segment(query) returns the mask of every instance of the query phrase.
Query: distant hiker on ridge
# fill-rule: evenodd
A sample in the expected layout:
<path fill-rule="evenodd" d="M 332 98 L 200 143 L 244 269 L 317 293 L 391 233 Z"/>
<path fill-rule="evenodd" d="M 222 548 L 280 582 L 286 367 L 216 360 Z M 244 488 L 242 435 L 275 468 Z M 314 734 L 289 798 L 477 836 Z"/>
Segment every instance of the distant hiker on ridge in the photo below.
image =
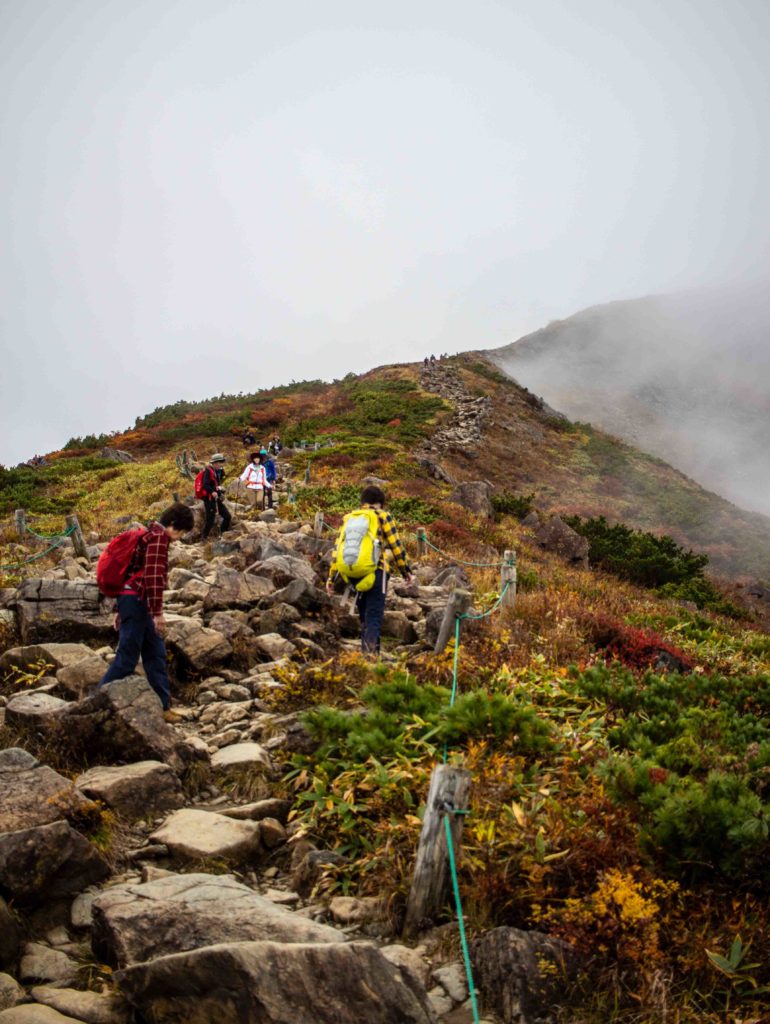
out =
<path fill-rule="evenodd" d="M 259 452 L 251 452 L 250 460 L 239 478 L 246 486 L 246 494 L 249 505 L 253 508 L 263 509 L 265 489 L 267 485 L 266 474 Z"/>
<path fill-rule="evenodd" d="M 117 536 L 102 554 L 97 569 L 97 581 L 102 592 L 116 598 L 115 628 L 119 631 L 119 641 L 115 659 L 99 683 L 99 688 L 133 673 L 141 656 L 148 683 L 157 695 L 165 712 L 170 707 L 170 690 L 164 640 L 163 594 L 167 583 L 169 542 L 178 540 L 194 527 L 194 517 L 191 507 L 178 503 L 167 508 L 147 530 L 131 530 Z"/>
<path fill-rule="evenodd" d="M 329 594 L 333 593 L 336 576 L 341 577 L 346 584 L 351 584 L 357 592 L 356 604 L 361 622 L 361 648 L 365 655 L 377 655 L 379 651 L 388 580 L 393 562 L 409 584 L 413 581 L 412 571 L 392 517 L 384 508 L 386 496 L 378 486 L 368 485 L 360 494 L 361 507 L 345 516 L 338 538 L 335 555 L 330 568 L 326 589 Z"/>
<path fill-rule="evenodd" d="M 230 529 L 232 516 L 224 503 L 222 485 L 224 470 L 225 456 L 219 452 L 211 456 L 208 466 L 195 478 L 195 497 L 203 500 L 205 511 L 205 521 L 202 533 L 203 540 L 207 538 L 213 526 L 218 512 L 221 517 L 221 532 L 225 532 Z"/>

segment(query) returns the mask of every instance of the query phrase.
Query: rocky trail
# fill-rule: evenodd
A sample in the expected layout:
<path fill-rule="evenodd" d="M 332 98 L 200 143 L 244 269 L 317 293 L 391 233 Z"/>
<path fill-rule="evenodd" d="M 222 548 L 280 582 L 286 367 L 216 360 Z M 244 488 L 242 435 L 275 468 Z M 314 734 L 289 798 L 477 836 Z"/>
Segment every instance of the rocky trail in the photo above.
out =
<path fill-rule="evenodd" d="M 0 680 L 28 673 L 27 689 L 5 689 L 0 770 L 0 971 L 0 1022 L 235 1022 L 460 1024 L 472 1020 L 464 969 L 459 959 L 446 960 L 446 927 L 425 934 L 417 946 L 402 945 L 381 899 L 316 896 L 314 889 L 323 868 L 341 855 L 314 847 L 289 821 L 290 804 L 277 786 L 290 755 L 310 742 L 299 714 L 271 711 L 270 695 L 284 686 L 283 670 L 293 662 L 322 661 L 346 646 L 355 647 L 359 628 L 348 599 L 328 597 L 323 589 L 334 539 L 315 537 L 311 525 L 280 520 L 272 511 L 247 520 L 243 508 L 233 529 L 209 545 L 198 542 L 171 545 L 166 642 L 175 670 L 174 722 L 169 722 L 141 673 L 93 691 L 113 655 L 111 602 L 100 600 L 94 577 L 95 559 L 105 543 L 91 536 L 90 560 L 76 558 L 65 545 L 58 567 L 0 593 L 2 621 L 14 624 L 21 642 L 0 656 Z M 421 650 L 434 639 L 448 594 L 462 570 L 423 563 L 415 584 L 390 587 L 383 635 L 393 654 Z M 459 443 L 483 413 L 483 404 L 473 399 L 441 443 Z M 431 377 L 437 388 L 454 389 L 451 373 Z"/>

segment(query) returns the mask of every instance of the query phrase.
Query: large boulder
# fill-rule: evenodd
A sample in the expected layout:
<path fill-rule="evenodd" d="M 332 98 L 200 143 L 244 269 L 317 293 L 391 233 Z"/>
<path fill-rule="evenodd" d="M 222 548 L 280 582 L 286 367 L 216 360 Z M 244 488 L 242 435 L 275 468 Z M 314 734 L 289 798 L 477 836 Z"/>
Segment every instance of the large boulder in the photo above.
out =
<path fill-rule="evenodd" d="M 39 763 L 31 754 L 19 748 L 8 748 L 0 752 L 0 833 L 9 832 L 47 824 L 67 818 L 84 819 L 92 815 L 96 809 L 70 781 L 49 767 Z"/>
<path fill-rule="evenodd" d="M 204 627 L 194 619 L 177 616 L 168 616 L 165 640 L 170 651 L 180 657 L 184 663 L 197 671 L 206 671 L 226 661 L 233 653 L 232 645 L 220 632 Z"/>
<path fill-rule="evenodd" d="M 70 663 L 59 669 L 56 673 L 56 678 L 59 684 L 59 689 L 72 698 L 80 700 L 98 684 L 110 665 L 105 658 L 98 654 L 90 653 L 81 659 Z"/>
<path fill-rule="evenodd" d="M 536 541 L 543 549 L 556 553 L 570 563 L 584 568 L 588 568 L 589 541 L 562 521 L 559 516 L 555 515 L 542 525 L 535 534 Z"/>
<path fill-rule="evenodd" d="M 538 1024 L 553 1020 L 552 1011 L 557 1006 L 570 975 L 574 973 L 577 965 L 575 954 L 566 943 L 538 931 L 523 931 L 510 927 L 500 927 L 482 934 L 472 944 L 472 957 L 475 983 L 481 995 L 482 1004 L 499 1015 L 503 1024 Z"/>
<path fill-rule="evenodd" d="M 43 737 L 51 734 L 55 729 L 62 714 L 69 707 L 68 702 L 44 692 L 34 691 L 20 693 L 10 699 L 6 707 L 5 724 L 22 737 Z"/>
<path fill-rule="evenodd" d="M 267 606 L 283 603 L 290 605 L 302 611 L 317 611 L 331 604 L 331 600 L 325 592 L 302 579 L 295 579 L 285 587 L 273 594 L 262 603 Z"/>
<path fill-rule="evenodd" d="M 277 587 L 282 588 L 295 579 L 303 579 L 311 585 L 315 583 L 316 574 L 312 567 L 306 560 L 288 555 L 277 555 L 255 563 L 248 567 L 247 573 L 267 578 Z"/>
<path fill-rule="evenodd" d="M 275 588 L 269 579 L 251 574 L 245 574 L 234 569 L 218 567 L 215 579 L 209 588 L 204 600 L 205 610 L 228 609 L 239 607 L 247 608 L 257 604 L 260 600 L 273 592 Z"/>
<path fill-rule="evenodd" d="M 142 884 L 113 886 L 97 896 L 93 903 L 93 951 L 107 962 L 123 966 L 216 943 L 256 940 L 296 943 L 341 943 L 346 938 L 342 932 L 293 913 L 260 896 L 231 876 L 192 873 L 170 875 Z"/>
<path fill-rule="evenodd" d="M 448 500 L 461 506 L 476 514 L 489 519 L 493 518 L 494 513 L 491 500 L 492 486 L 484 481 L 472 481 L 457 484 L 449 496 Z"/>
<path fill-rule="evenodd" d="M 130 820 L 154 817 L 167 811 L 181 807 L 184 803 L 184 795 L 179 778 L 169 765 L 158 761 L 150 760 L 119 766 L 97 766 L 80 775 L 75 781 L 78 789 L 92 799 L 98 800 L 123 817 Z"/>
<path fill-rule="evenodd" d="M 56 821 L 50 824 L 0 834 L 0 891 L 11 897 L 18 903 L 41 903 L 61 897 L 73 895 L 102 880 L 110 874 L 109 866 L 93 845 L 65 821 Z"/>
<path fill-rule="evenodd" d="M 240 1024 L 253 1020 L 264 1024 L 390 1024 L 436 1024 L 424 990 L 412 976 L 398 970 L 373 945 L 366 943 L 339 944 L 288 944 L 264 941 L 221 944 L 140 964 L 119 973 L 118 982 L 130 1002 L 158 1024 Z"/>
<path fill-rule="evenodd" d="M 83 701 L 71 704 L 59 718 L 59 742 L 67 748 L 71 756 L 91 765 L 142 760 L 164 761 L 178 771 L 202 756 L 199 748 L 187 742 L 165 722 L 160 701 L 144 677 L 133 675 L 108 684 Z"/>
<path fill-rule="evenodd" d="M 45 578 L 25 580 L 19 587 L 16 596 L 17 617 L 22 641 L 26 645 L 51 641 L 103 640 L 114 638 L 112 602 L 102 598 L 94 582 Z"/>
<path fill-rule="evenodd" d="M 129 1024 L 131 1010 L 121 997 L 111 994 L 102 994 L 90 991 L 82 991 L 71 988 L 64 988 L 47 985 L 33 987 L 31 994 L 38 1004 L 51 1008 L 86 1024 Z"/>

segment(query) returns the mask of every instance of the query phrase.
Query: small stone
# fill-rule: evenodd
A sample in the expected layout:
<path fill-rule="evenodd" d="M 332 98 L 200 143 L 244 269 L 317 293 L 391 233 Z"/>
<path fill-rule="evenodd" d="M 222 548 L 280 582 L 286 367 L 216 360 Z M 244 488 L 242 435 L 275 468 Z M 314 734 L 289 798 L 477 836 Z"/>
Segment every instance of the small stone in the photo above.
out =
<path fill-rule="evenodd" d="M 39 943 L 28 943 L 25 947 L 20 965 L 19 976 L 22 982 L 42 982 L 60 986 L 69 986 L 77 980 L 78 964 L 64 953 L 50 948 Z"/>
<path fill-rule="evenodd" d="M 466 973 L 462 963 L 457 962 L 435 969 L 432 973 L 433 979 L 440 984 L 455 1003 L 463 1003 L 468 997 L 468 989 Z"/>
<path fill-rule="evenodd" d="M 0 1011 L 6 1010 L 23 1002 L 26 998 L 26 992 L 11 976 L 5 973 L 0 973 Z"/>
<path fill-rule="evenodd" d="M 79 894 L 73 901 L 70 911 L 70 919 L 72 927 L 77 928 L 87 928 L 91 926 L 92 920 L 92 906 L 95 894 L 90 892 Z"/>

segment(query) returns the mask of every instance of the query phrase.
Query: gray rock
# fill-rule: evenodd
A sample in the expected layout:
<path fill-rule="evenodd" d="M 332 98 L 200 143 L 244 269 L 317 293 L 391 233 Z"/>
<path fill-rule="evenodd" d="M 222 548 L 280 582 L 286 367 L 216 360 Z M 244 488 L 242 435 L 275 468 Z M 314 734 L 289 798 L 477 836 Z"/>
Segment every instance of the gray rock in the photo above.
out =
<path fill-rule="evenodd" d="M 70 921 L 72 926 L 77 929 L 90 928 L 92 923 L 92 906 L 95 894 L 91 892 L 79 894 L 72 903 L 70 910 Z"/>
<path fill-rule="evenodd" d="M 64 821 L 56 821 L 51 824 L 0 834 L 0 887 L 21 904 L 42 902 L 64 896 L 71 896 L 106 877 L 109 873 L 109 867 L 96 848 Z"/>
<path fill-rule="evenodd" d="M 72 782 L 50 768 L 41 764 L 30 754 L 19 748 L 9 748 L 0 752 L 0 833 L 16 831 L 61 820 L 67 817 L 87 814 L 95 808 L 75 787 Z"/>
<path fill-rule="evenodd" d="M 264 633 L 255 637 L 254 642 L 254 646 L 257 652 L 266 660 L 273 661 L 283 657 L 292 657 L 297 651 L 296 645 L 276 632 L 277 633 Z"/>
<path fill-rule="evenodd" d="M 413 623 L 409 620 L 404 612 L 399 610 L 386 610 L 383 617 L 382 631 L 385 636 L 394 637 L 406 644 L 413 643 L 416 639 L 416 633 Z"/>
<path fill-rule="evenodd" d="M 233 653 L 232 645 L 223 635 L 215 630 L 204 627 L 193 619 L 178 617 L 167 617 L 168 624 L 165 640 L 170 651 L 182 658 L 184 662 L 197 671 L 208 671 L 227 660 Z"/>
<path fill-rule="evenodd" d="M 70 663 L 57 671 L 56 676 L 62 690 L 69 696 L 77 700 L 81 699 L 93 688 L 98 684 L 110 665 L 101 655 L 91 654 L 78 661 Z"/>
<path fill-rule="evenodd" d="M 10 699 L 6 707 L 5 724 L 21 735 L 31 735 L 50 734 L 55 729 L 60 715 L 69 707 L 68 702 L 44 692 L 25 692 L 16 695 Z"/>
<path fill-rule="evenodd" d="M 511 927 L 500 927 L 485 933 L 474 941 L 471 948 L 475 982 L 485 1008 L 498 1014 L 505 1024 L 539 1024 L 553 1019 L 552 1014 L 571 975 L 576 969 L 576 958 L 569 946 L 557 939 L 536 931 L 525 932 Z"/>
<path fill-rule="evenodd" d="M 0 1012 L 0 1024 L 83 1024 L 82 1020 L 60 1014 L 58 1011 L 46 1006 L 25 1004 Z"/>
<path fill-rule="evenodd" d="M 4 968 L 13 965 L 18 957 L 20 942 L 20 933 L 17 920 L 4 900 L 0 896 L 0 967 Z"/>
<path fill-rule="evenodd" d="M 258 858 L 262 850 L 260 839 L 260 823 L 251 821 L 239 821 L 214 812 L 187 808 L 177 811 L 171 815 L 162 826 L 150 835 L 149 841 L 165 845 L 171 855 L 182 860 L 197 860 L 209 857 L 239 863 L 251 862 Z"/>
<path fill-rule="evenodd" d="M 155 760 L 164 762 L 179 770 L 192 761 L 201 759 L 201 752 L 186 741 L 165 722 L 161 705 L 157 696 L 143 677 L 133 675 L 108 684 L 83 701 L 71 705 L 59 721 L 61 743 L 66 744 L 72 756 L 91 764 L 108 764 L 117 761 Z"/>
<path fill-rule="evenodd" d="M 101 598 L 96 584 L 91 582 L 44 578 L 25 580 L 17 590 L 16 603 L 21 638 L 24 644 L 79 640 L 110 639 L 114 637 L 111 603 Z"/>
<path fill-rule="evenodd" d="M 295 579 L 303 579 L 312 586 L 316 580 L 316 574 L 311 565 L 303 559 L 288 555 L 278 555 L 252 564 L 246 571 L 251 574 L 264 577 L 271 580 L 275 587 L 283 588 Z"/>
<path fill-rule="evenodd" d="M 218 567 L 215 578 L 204 600 L 204 608 L 208 610 L 219 609 L 228 609 L 240 607 L 249 608 L 274 591 L 274 586 L 268 579 L 250 574 L 245 574 L 233 569 Z"/>
<path fill-rule="evenodd" d="M 186 802 L 179 778 L 169 765 L 154 760 L 138 762 L 117 767 L 100 766 L 91 769 L 76 779 L 76 786 L 89 797 L 99 800 L 123 817 L 131 820 L 154 817 L 161 813 L 181 807 Z"/>
<path fill-rule="evenodd" d="M 397 943 L 381 947 L 380 951 L 390 962 L 403 971 L 410 971 L 422 986 L 426 986 L 431 975 L 430 965 L 416 949 Z"/>
<path fill-rule="evenodd" d="M 396 970 L 373 945 L 364 943 L 346 944 L 284 944 L 273 942 L 241 942 L 213 946 L 136 965 L 118 974 L 118 981 L 131 1003 L 142 1012 L 151 1011 L 156 1024 L 241 1024 L 245 1021 L 259 1021 L 263 1024 L 386 1024 L 436 1024 L 426 996 L 413 979 Z"/>
<path fill-rule="evenodd" d="M 254 742 L 244 742 L 230 745 L 222 748 L 212 755 L 211 762 L 212 768 L 225 770 L 233 768 L 260 766 L 270 769 L 271 765 L 270 755 L 264 747 Z"/>
<path fill-rule="evenodd" d="M 540 547 L 558 554 L 572 564 L 578 565 L 584 568 L 588 568 L 589 541 L 566 524 L 556 515 L 546 522 L 536 531 L 535 538 Z"/>
<path fill-rule="evenodd" d="M 458 961 L 436 969 L 432 973 L 433 978 L 445 991 L 454 1003 L 462 1003 L 467 999 L 469 994 L 466 971 L 463 963 Z"/>
<path fill-rule="evenodd" d="M 11 669 L 16 667 L 26 671 L 33 669 L 42 662 L 50 666 L 54 673 L 62 668 L 92 655 L 91 649 L 83 643 L 47 643 L 11 648 L 0 655 L 0 675 L 4 675 Z"/>
<path fill-rule="evenodd" d="M 128 1024 L 130 1017 L 130 1008 L 120 996 L 73 989 L 48 986 L 36 986 L 31 991 L 31 996 L 37 1003 L 50 1007 L 63 1014 L 71 1016 L 88 1024 Z"/>
<path fill-rule="evenodd" d="M 259 821 L 265 818 L 271 817 L 285 824 L 291 809 L 291 802 L 278 798 L 269 798 L 248 804 L 230 808 L 222 809 L 221 813 L 238 820 L 250 820 Z"/>
<path fill-rule="evenodd" d="M 343 933 L 294 914 L 263 898 L 228 875 L 196 874 L 172 874 L 144 884 L 115 886 L 98 895 L 94 900 L 93 925 L 93 945 L 95 953 L 110 963 L 125 965 L 217 943 L 259 940 L 293 943 L 333 943 L 345 941 Z"/>
<path fill-rule="evenodd" d="M 494 513 L 491 501 L 492 486 L 484 481 L 472 481 L 457 484 L 449 496 L 448 500 L 461 506 L 478 515 L 491 519 Z"/>
<path fill-rule="evenodd" d="M 78 965 L 73 959 L 63 952 L 59 951 L 38 943 L 27 943 L 20 963 L 19 976 L 21 981 L 27 983 L 38 981 L 46 982 L 50 984 L 63 986 L 72 984 L 77 978 Z"/>
<path fill-rule="evenodd" d="M 332 898 L 329 905 L 329 910 L 334 921 L 342 925 L 360 924 L 378 921 L 383 921 L 387 919 L 387 906 L 382 899 L 375 897 L 354 897 L 338 896 Z"/>
<path fill-rule="evenodd" d="M 5 973 L 0 973 L 0 1011 L 13 1007 L 26 1000 L 26 992 L 23 987 L 18 984 L 13 977 Z"/>
<path fill-rule="evenodd" d="M 343 864 L 346 860 L 345 856 L 337 851 L 311 849 L 302 856 L 293 871 L 291 881 L 292 888 L 303 898 L 309 897 L 314 887 L 321 877 L 325 868 Z"/>
<path fill-rule="evenodd" d="M 331 604 L 330 598 L 325 592 L 301 579 L 296 579 L 280 590 L 274 593 L 270 598 L 266 599 L 265 604 L 270 605 L 281 603 L 289 604 L 302 611 L 317 611 Z"/>

